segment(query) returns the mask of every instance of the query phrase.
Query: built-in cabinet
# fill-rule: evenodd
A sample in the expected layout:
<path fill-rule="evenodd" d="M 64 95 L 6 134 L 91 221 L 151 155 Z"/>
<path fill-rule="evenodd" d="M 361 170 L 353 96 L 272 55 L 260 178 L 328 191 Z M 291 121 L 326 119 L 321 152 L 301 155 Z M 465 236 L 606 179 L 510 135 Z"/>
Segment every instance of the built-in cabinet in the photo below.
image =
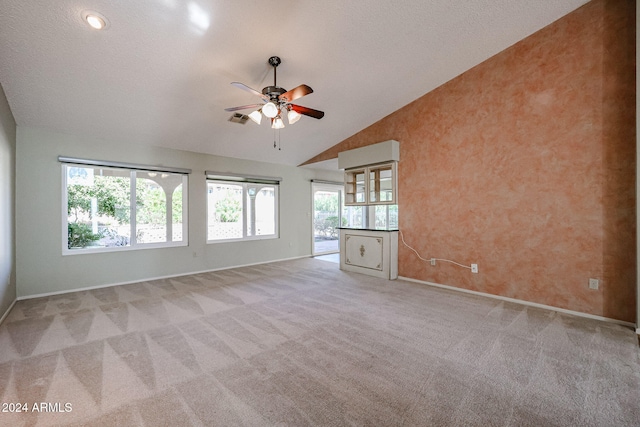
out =
<path fill-rule="evenodd" d="M 387 204 L 395 204 L 397 192 L 397 162 L 394 161 L 381 164 L 355 168 L 345 170 L 345 205 L 349 206 L 358 205 Z"/>
<path fill-rule="evenodd" d="M 398 230 L 374 230 L 342 228 L 340 232 L 340 265 L 341 269 L 393 280 L 398 277 L 398 264 L 397 260 L 398 242 Z"/>
<path fill-rule="evenodd" d="M 345 206 L 397 205 L 397 166 L 399 159 L 399 142 L 394 140 L 379 143 L 338 153 L 338 167 L 345 170 L 344 184 Z M 340 263 L 341 269 L 389 279 L 396 279 L 398 275 L 398 229 L 376 230 L 375 220 L 370 229 L 342 228 L 340 234 Z"/>

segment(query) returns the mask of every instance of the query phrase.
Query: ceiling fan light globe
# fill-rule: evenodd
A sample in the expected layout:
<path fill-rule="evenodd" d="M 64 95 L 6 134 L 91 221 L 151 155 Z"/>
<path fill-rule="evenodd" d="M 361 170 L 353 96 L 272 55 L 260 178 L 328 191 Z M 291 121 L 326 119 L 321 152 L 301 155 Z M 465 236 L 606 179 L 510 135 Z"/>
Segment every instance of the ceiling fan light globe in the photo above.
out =
<path fill-rule="evenodd" d="M 289 125 L 290 124 L 291 125 L 297 122 L 301 117 L 301 115 L 297 112 L 293 110 L 289 110 L 287 116 Z"/>
<path fill-rule="evenodd" d="M 285 127 L 282 118 L 279 116 L 278 116 L 272 120 L 272 126 L 270 126 L 274 129 L 281 129 Z"/>
<path fill-rule="evenodd" d="M 276 105 L 272 102 L 267 102 L 262 108 L 262 113 L 267 117 L 271 118 L 275 118 L 278 114 L 279 111 Z"/>
<path fill-rule="evenodd" d="M 261 124 L 262 115 L 260 110 L 256 110 L 254 111 L 248 115 L 250 119 L 254 122 L 259 125 Z"/>

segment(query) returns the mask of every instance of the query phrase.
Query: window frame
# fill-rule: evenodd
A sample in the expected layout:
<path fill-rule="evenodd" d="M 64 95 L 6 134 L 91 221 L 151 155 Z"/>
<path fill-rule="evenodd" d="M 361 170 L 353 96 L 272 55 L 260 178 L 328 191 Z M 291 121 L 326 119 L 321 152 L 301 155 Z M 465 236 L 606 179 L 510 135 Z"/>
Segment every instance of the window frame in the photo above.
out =
<path fill-rule="evenodd" d="M 62 256 L 73 255 L 102 253 L 175 247 L 184 247 L 189 245 L 189 232 L 188 221 L 189 217 L 188 206 L 189 181 L 190 169 L 170 168 L 164 168 L 126 163 L 110 162 L 102 162 L 93 160 L 77 159 L 60 156 L 58 160 L 61 164 L 62 177 L 61 182 L 61 220 Z M 129 210 L 130 243 L 126 246 L 96 247 L 89 246 L 79 249 L 68 249 L 68 242 L 68 169 L 73 167 L 84 168 L 93 168 L 116 169 L 128 172 L 130 193 Z M 163 242 L 141 243 L 136 241 L 137 217 L 136 194 L 136 179 L 145 178 L 136 174 L 140 172 L 145 173 L 166 173 L 183 175 L 182 180 L 182 235 L 182 241 L 173 241 L 173 233 L 167 234 L 167 238 L 172 240 Z"/>
<path fill-rule="evenodd" d="M 279 213 L 280 211 L 280 183 L 283 178 L 269 177 L 263 177 L 233 174 L 222 174 L 206 171 L 206 205 L 205 238 L 207 244 L 217 244 L 235 242 L 280 239 L 279 229 L 280 219 Z M 209 184 L 213 182 L 229 185 L 236 185 L 242 187 L 242 237 L 209 240 L 209 193 Z M 247 236 L 247 231 L 249 227 L 249 212 L 247 204 L 248 194 L 248 187 L 253 185 L 260 185 L 273 187 L 274 191 L 274 233 L 266 235 L 257 235 Z M 252 228 L 255 233 L 255 223 Z"/>

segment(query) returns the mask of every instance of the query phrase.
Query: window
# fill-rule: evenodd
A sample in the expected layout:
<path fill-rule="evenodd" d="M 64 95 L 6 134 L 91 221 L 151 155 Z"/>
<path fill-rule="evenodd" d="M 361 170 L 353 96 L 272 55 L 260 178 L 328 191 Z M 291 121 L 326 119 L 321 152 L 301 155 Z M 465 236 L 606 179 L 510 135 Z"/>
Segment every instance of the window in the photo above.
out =
<path fill-rule="evenodd" d="M 342 215 L 345 220 L 346 226 L 350 228 L 357 228 L 381 230 L 393 230 L 398 229 L 398 205 L 371 205 L 367 206 L 343 206 L 343 211 Z"/>
<path fill-rule="evenodd" d="M 63 201 L 64 211 L 63 254 L 80 253 L 151 247 L 180 246 L 187 246 L 187 194 L 188 176 L 186 172 L 146 170 L 114 166 L 110 164 L 104 166 L 91 164 L 63 163 Z"/>
<path fill-rule="evenodd" d="M 375 223 L 372 228 L 379 229 L 398 229 L 398 205 L 377 205 L 369 207 L 375 209 Z"/>
<path fill-rule="evenodd" d="M 251 177 L 225 176 L 207 172 L 207 241 L 211 243 L 223 241 L 274 238 L 278 238 L 278 192 L 280 179 Z"/>
<path fill-rule="evenodd" d="M 342 211 L 342 217 L 345 221 L 345 226 L 351 228 L 366 228 L 367 222 L 367 206 L 348 206 L 343 204 Z"/>

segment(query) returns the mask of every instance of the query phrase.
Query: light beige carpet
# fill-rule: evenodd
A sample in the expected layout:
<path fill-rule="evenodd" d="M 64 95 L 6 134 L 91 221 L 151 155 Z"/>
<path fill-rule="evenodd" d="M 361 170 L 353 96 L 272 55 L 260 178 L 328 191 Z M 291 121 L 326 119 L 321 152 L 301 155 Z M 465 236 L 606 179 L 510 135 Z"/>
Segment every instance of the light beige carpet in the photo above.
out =
<path fill-rule="evenodd" d="M 313 259 L 303 259 L 19 301 L 0 328 L 0 401 L 7 410 L 26 403 L 27 412 L 0 412 L 0 425 L 180 426 L 184 425 L 259 426 L 361 426 L 640 426 L 640 354 L 635 333 L 630 328 L 402 281 L 387 281 L 340 271 L 337 264 Z"/>

